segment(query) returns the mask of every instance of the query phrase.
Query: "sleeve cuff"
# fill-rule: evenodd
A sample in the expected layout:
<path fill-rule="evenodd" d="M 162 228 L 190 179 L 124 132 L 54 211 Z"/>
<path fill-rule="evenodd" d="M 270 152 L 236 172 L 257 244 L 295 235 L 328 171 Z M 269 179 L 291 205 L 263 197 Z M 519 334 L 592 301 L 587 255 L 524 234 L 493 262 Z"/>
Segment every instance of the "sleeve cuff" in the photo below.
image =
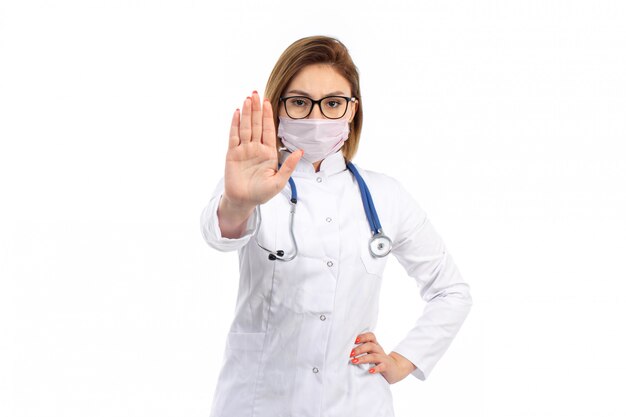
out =
<path fill-rule="evenodd" d="M 415 354 L 410 353 L 410 351 L 405 350 L 402 346 L 402 344 L 400 344 L 395 348 L 391 350 L 401 355 L 413 363 L 417 367 L 409 374 L 422 381 L 426 380 L 427 375 L 424 372 L 420 363 L 419 358 L 417 358 Z"/>

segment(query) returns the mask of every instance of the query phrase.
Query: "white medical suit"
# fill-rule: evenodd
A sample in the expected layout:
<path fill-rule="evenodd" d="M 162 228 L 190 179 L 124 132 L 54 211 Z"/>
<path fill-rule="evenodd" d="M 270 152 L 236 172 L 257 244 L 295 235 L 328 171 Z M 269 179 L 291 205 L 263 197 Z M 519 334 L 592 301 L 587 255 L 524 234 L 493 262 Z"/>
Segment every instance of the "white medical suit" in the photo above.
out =
<path fill-rule="evenodd" d="M 299 251 L 295 259 L 288 262 L 268 260 L 268 253 L 257 245 L 254 235 L 258 220 L 255 212 L 250 216 L 245 233 L 237 239 L 222 238 L 216 212 L 225 186 L 222 177 L 201 216 L 201 230 L 207 244 L 220 251 L 238 251 L 240 277 L 235 313 L 229 332 L 211 411 L 211 417 L 394 417 L 390 385 L 381 374 L 367 372 L 374 364 L 352 364 L 349 356 L 357 335 L 376 329 L 379 295 L 387 257 L 377 258 L 370 254 L 368 246 L 371 233 L 356 180 L 347 167 L 340 149 L 322 161 L 319 172 L 315 172 L 312 164 L 301 159 L 292 175 L 297 187 L 298 199 L 293 228 Z M 417 367 L 411 375 L 421 380 L 425 379 L 451 343 L 469 312 L 472 302 L 469 290 L 446 247 L 425 213 L 397 180 L 384 174 L 357 167 L 370 191 L 384 231 L 393 241 L 392 254 L 416 282 L 426 306 L 404 338 L 392 349 L 409 360 Z M 290 236 L 290 187 L 288 182 L 282 191 L 260 207 L 262 222 L 256 233 L 260 244 L 272 250 L 282 249 L 288 257 L 294 248 Z M 290 152 L 281 149 L 279 161 L 283 162 Z M 214 275 L 211 279 L 231 279 Z M 411 305 L 405 311 L 414 311 Z"/>

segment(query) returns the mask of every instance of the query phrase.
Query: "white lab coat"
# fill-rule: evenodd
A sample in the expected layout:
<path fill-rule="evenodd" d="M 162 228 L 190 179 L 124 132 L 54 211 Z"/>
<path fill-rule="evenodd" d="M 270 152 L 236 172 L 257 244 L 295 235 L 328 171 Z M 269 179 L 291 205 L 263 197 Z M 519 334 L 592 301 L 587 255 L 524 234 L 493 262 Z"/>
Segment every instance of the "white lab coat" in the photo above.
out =
<path fill-rule="evenodd" d="M 256 213 L 250 216 L 245 234 L 235 239 L 221 237 L 216 211 L 224 188 L 222 177 L 201 216 L 201 228 L 204 239 L 212 247 L 221 251 L 238 251 L 240 271 L 238 294 L 234 318 L 227 337 L 222 366 L 212 404 L 211 417 L 394 417 L 390 385 L 381 374 L 367 372 L 374 364 L 352 364 L 349 356 L 357 335 L 376 329 L 379 295 L 387 258 L 373 258 L 369 252 L 368 242 L 371 235 L 356 180 L 347 168 L 341 150 L 322 160 L 319 173 L 308 161 L 300 160 L 292 175 L 297 187 L 298 200 L 293 229 L 300 254 L 291 262 L 271 261 L 255 241 L 254 234 L 259 222 Z M 384 174 L 357 167 L 371 193 L 383 230 L 393 241 L 392 253 L 419 286 L 421 296 L 427 303 L 423 312 L 403 339 L 393 348 L 385 347 L 387 353 L 393 350 L 410 360 L 417 367 L 411 375 L 424 381 L 453 340 L 469 311 L 472 303 L 468 284 L 464 282 L 450 254 L 424 212 L 397 180 Z M 262 222 L 257 233 L 260 244 L 270 249 L 283 249 L 287 257 L 293 250 L 289 230 L 289 209 L 290 187 L 288 182 L 283 190 L 260 207 Z M 280 162 L 284 161 L 289 153 L 281 149 Z M 215 276 L 211 279 L 231 279 Z"/>

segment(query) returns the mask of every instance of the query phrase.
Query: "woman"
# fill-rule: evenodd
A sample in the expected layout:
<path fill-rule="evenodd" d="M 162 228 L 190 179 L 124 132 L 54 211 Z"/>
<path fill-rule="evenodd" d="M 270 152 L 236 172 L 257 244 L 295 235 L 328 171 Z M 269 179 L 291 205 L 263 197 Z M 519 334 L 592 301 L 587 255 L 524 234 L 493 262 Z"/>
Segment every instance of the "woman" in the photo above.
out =
<path fill-rule="evenodd" d="M 270 75 L 263 102 L 255 90 L 233 114 L 224 178 L 219 182 L 201 217 L 202 236 L 211 247 L 223 251 L 238 250 L 240 270 L 239 289 L 235 314 L 229 333 L 211 412 L 212 417 L 296 417 L 309 416 L 344 417 L 351 415 L 378 417 L 394 416 L 390 385 L 410 375 L 424 381 L 456 335 L 471 307 L 469 289 L 427 216 L 397 180 L 382 173 L 357 168 L 351 161 L 358 147 L 362 121 L 362 110 L 358 71 L 342 42 L 322 35 L 297 40 L 283 52 Z M 379 343 L 373 331 L 377 321 L 379 293 L 388 249 L 420 287 L 427 306 L 405 338 L 388 354 Z M 366 214 L 367 192 L 361 190 L 357 175 L 361 176 L 371 195 L 385 237 L 370 244 L 372 236 L 382 231 Z"/>

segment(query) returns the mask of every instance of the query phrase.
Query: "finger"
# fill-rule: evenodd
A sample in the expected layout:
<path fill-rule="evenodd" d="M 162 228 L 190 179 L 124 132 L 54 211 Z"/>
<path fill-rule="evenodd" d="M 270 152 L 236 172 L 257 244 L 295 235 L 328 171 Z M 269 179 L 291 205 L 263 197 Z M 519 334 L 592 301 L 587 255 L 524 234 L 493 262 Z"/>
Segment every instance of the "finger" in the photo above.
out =
<path fill-rule="evenodd" d="M 273 112 L 271 104 L 267 98 L 263 101 L 262 128 L 262 143 L 266 144 L 271 148 L 275 148 L 276 144 L 276 134 L 274 121 Z"/>
<path fill-rule="evenodd" d="M 237 108 L 232 117 L 230 132 L 229 141 L 229 149 L 237 146 L 240 144 L 239 131 L 240 110 Z"/>
<path fill-rule="evenodd" d="M 252 94 L 252 135 L 251 140 L 260 142 L 262 134 L 262 109 L 259 96 L 256 90 Z"/>
<path fill-rule="evenodd" d="M 278 182 L 279 189 L 282 189 L 288 180 L 295 168 L 303 153 L 302 149 L 297 151 L 293 152 L 289 156 L 284 162 L 281 166 L 280 170 L 276 173 L 276 179 Z"/>
<path fill-rule="evenodd" d="M 376 363 L 377 364 L 383 361 L 386 355 L 385 355 L 378 353 L 370 353 L 368 354 L 362 355 L 362 356 L 351 359 L 352 364 L 372 363 Z"/>
<path fill-rule="evenodd" d="M 367 342 L 367 343 L 362 344 L 352 350 L 350 356 L 356 356 L 362 353 L 371 353 L 369 352 L 378 353 L 384 353 L 384 351 L 380 345 L 376 343 L 371 342 Z"/>
<path fill-rule="evenodd" d="M 361 345 L 357 348 L 356 349 L 357 352 L 367 352 L 384 353 L 383 347 L 377 343 L 372 342 L 368 342 Z"/>
<path fill-rule="evenodd" d="M 374 333 L 372 332 L 368 332 L 364 333 L 365 340 L 370 342 L 377 343 L 377 339 Z"/>
<path fill-rule="evenodd" d="M 369 369 L 369 373 L 378 373 L 385 372 L 387 369 L 387 364 L 384 362 L 382 362 L 378 364 Z"/>
<path fill-rule="evenodd" d="M 247 97 L 243 105 L 243 109 L 241 115 L 239 130 L 239 134 L 240 138 L 242 144 L 246 144 L 250 142 L 251 136 L 251 98 Z"/>
<path fill-rule="evenodd" d="M 355 344 L 362 343 L 370 341 L 376 343 L 378 343 L 375 336 L 373 332 L 366 332 L 357 336 L 355 340 Z"/>

